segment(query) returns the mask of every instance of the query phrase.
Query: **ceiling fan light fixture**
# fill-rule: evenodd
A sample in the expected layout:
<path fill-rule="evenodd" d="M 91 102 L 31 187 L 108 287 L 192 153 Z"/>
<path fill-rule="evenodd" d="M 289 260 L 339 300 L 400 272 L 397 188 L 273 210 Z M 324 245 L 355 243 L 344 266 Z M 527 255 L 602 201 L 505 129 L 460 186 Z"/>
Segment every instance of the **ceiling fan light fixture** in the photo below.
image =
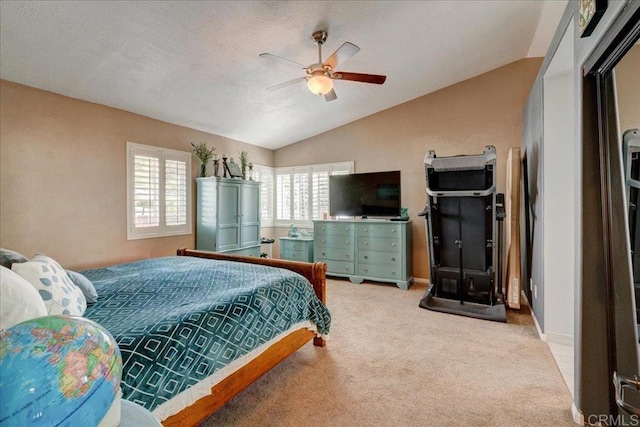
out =
<path fill-rule="evenodd" d="M 333 89 L 333 80 L 325 75 L 317 75 L 309 78 L 307 82 L 308 88 L 315 94 L 320 95 L 324 95 L 329 92 Z"/>

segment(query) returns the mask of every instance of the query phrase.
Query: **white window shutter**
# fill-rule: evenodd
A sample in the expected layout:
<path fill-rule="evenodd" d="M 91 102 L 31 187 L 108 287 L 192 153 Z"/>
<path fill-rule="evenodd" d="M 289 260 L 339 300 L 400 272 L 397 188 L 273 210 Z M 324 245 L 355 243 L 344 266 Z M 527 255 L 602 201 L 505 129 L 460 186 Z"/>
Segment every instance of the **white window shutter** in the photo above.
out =
<path fill-rule="evenodd" d="M 138 237 L 152 236 L 160 232 L 160 154 L 157 150 L 139 147 L 129 147 L 128 200 L 128 236 L 133 237 Z"/>
<path fill-rule="evenodd" d="M 274 172 L 272 168 L 256 165 L 254 167 L 254 180 L 261 182 L 261 222 L 263 226 L 269 226 L 274 224 Z"/>
<path fill-rule="evenodd" d="M 292 178 L 290 171 L 282 171 L 277 173 L 276 178 L 277 204 L 276 202 L 276 220 L 292 220 L 291 211 L 292 206 L 291 202 Z"/>
<path fill-rule="evenodd" d="M 191 177 L 187 175 L 188 166 L 191 159 L 190 155 L 182 154 L 178 153 L 166 152 L 164 156 L 165 171 L 164 176 L 164 188 L 165 198 L 164 202 L 165 212 L 165 234 L 177 234 L 190 232 L 191 204 L 189 195 L 191 194 Z"/>
<path fill-rule="evenodd" d="M 297 221 L 307 221 L 310 219 L 309 212 L 310 208 L 309 206 L 310 198 L 309 200 L 310 185 L 309 168 L 305 168 L 303 169 L 295 169 L 293 176 L 293 219 Z"/>

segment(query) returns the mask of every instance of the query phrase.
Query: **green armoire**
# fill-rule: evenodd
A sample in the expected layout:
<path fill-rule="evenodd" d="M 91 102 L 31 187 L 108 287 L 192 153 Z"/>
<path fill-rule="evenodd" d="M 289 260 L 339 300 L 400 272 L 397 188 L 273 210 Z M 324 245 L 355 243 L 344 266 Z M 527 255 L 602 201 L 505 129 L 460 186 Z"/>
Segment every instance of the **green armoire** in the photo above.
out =
<path fill-rule="evenodd" d="M 196 178 L 197 186 L 197 212 L 196 249 L 219 252 L 231 253 L 241 255 L 260 256 L 261 227 L 260 220 L 260 182 L 214 177 Z"/>

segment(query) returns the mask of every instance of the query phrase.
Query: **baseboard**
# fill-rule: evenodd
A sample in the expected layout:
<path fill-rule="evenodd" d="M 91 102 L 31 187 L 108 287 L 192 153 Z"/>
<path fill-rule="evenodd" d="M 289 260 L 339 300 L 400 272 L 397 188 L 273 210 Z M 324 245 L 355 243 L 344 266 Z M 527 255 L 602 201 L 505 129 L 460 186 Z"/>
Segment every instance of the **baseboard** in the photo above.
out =
<path fill-rule="evenodd" d="M 575 400 L 571 405 L 571 411 L 573 420 L 575 424 L 583 426 L 584 424 L 584 415 L 579 411 L 575 405 Z"/>
<path fill-rule="evenodd" d="M 540 327 L 534 312 L 531 309 L 531 316 L 535 325 L 536 329 L 541 340 L 546 342 L 547 341 L 547 337 L 546 336 L 542 331 Z"/>
<path fill-rule="evenodd" d="M 545 334 L 547 342 L 553 343 L 570 346 L 574 346 L 574 337 L 569 335 L 549 331 Z"/>
<path fill-rule="evenodd" d="M 427 286 L 430 282 L 430 280 L 426 278 L 420 278 L 414 277 L 414 282 L 416 283 L 423 284 L 427 284 Z"/>
<path fill-rule="evenodd" d="M 530 312 L 537 331 L 539 336 L 541 340 L 546 342 L 547 340 L 546 336 L 545 335 L 542 331 L 532 308 L 531 308 Z M 521 299 L 530 307 L 532 307 L 523 289 L 521 292 Z"/>

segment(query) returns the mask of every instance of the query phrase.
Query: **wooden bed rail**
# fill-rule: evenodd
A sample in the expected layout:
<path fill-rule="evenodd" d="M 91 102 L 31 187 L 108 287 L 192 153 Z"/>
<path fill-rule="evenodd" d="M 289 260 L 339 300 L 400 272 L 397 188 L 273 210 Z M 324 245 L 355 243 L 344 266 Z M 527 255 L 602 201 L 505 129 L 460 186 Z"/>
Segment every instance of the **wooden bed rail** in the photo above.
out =
<path fill-rule="evenodd" d="M 326 304 L 326 273 L 327 267 L 326 263 L 317 262 L 313 263 L 267 258 L 253 257 L 212 252 L 188 249 L 183 247 L 177 250 L 177 256 L 187 256 L 240 262 L 284 268 L 300 274 L 307 278 L 311 283 L 317 296 L 322 302 Z M 314 340 L 314 345 L 324 347 L 326 343 L 324 339 L 317 336 Z"/>

